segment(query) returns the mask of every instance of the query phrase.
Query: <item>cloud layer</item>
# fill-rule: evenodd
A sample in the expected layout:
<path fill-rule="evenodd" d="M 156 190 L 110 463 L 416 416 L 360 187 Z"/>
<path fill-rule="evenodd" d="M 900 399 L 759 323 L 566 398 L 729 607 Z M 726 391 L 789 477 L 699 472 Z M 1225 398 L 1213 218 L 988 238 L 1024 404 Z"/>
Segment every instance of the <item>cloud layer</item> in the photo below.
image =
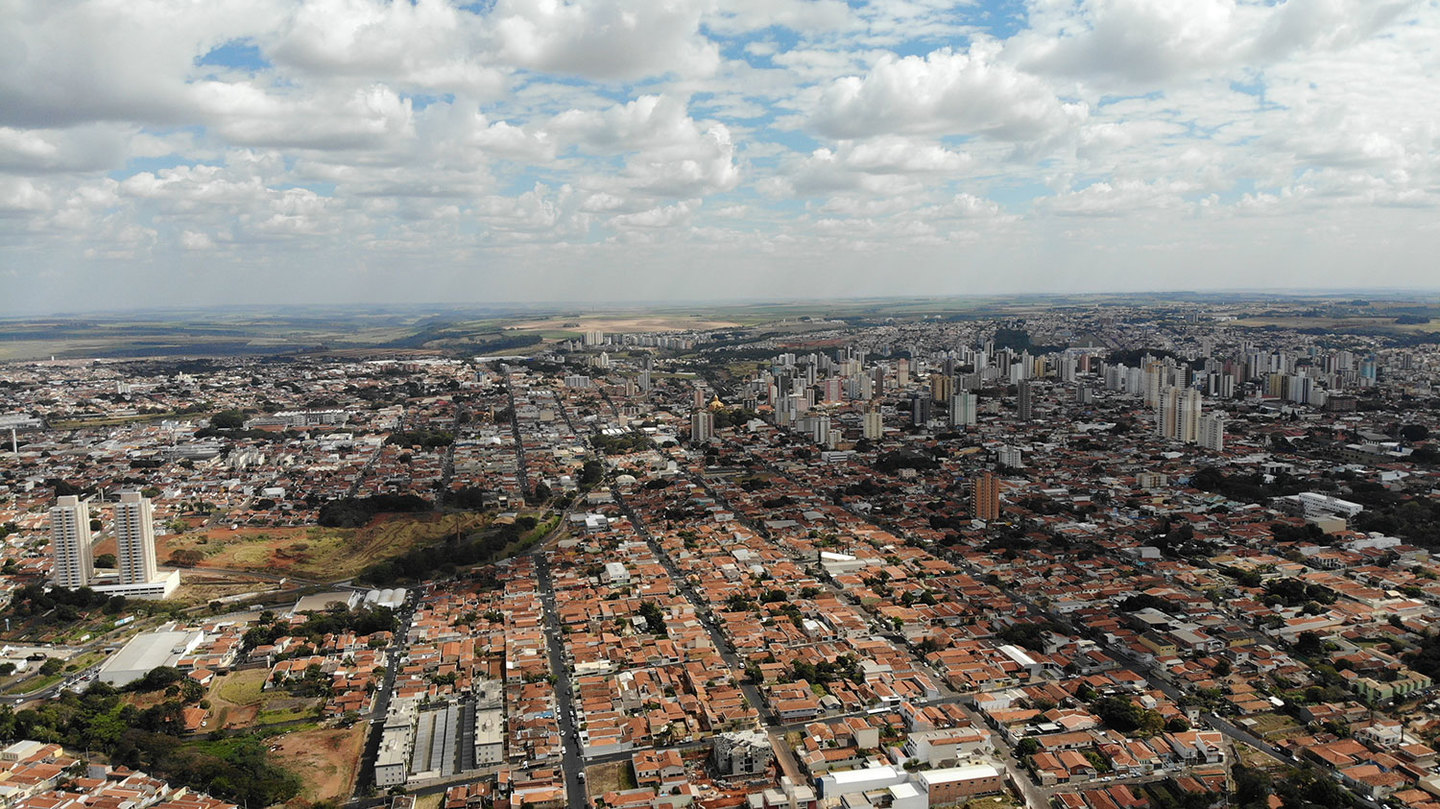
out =
<path fill-rule="evenodd" d="M 1433 287 L 1432 257 L 1439 246 L 1440 0 L 993 0 L 845 3 L 832 0 L 501 0 L 481 4 L 435 0 L 71 0 L 0 0 L 0 280 L 0 313 L 224 302 L 643 299 L 1376 284 Z"/>

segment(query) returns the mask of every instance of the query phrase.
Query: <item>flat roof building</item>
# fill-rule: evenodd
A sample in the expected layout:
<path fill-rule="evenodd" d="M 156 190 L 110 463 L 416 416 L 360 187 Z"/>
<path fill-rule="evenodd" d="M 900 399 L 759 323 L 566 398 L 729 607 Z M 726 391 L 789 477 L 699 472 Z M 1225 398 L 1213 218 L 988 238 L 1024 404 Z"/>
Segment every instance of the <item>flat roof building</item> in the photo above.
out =
<path fill-rule="evenodd" d="M 122 687 L 143 677 L 153 669 L 163 666 L 174 666 L 178 660 L 196 648 L 204 639 L 204 632 L 197 630 L 173 630 L 146 633 L 135 636 L 121 650 L 110 657 L 100 669 L 99 680 L 115 687 Z"/>
<path fill-rule="evenodd" d="M 1002 791 L 1006 789 L 1005 774 L 995 766 L 978 764 L 937 770 L 922 771 L 915 774 L 915 782 L 926 791 L 930 808 L 959 803 L 972 796 Z"/>

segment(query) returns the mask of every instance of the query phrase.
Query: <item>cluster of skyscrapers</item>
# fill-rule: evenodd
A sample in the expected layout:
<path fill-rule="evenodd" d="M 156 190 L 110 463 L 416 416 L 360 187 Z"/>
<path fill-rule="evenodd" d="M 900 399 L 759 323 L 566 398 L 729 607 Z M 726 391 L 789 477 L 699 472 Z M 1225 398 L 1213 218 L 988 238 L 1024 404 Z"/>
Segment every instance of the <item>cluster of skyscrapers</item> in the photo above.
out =
<path fill-rule="evenodd" d="M 1201 391 L 1194 388 L 1183 388 L 1171 386 L 1160 391 L 1154 403 L 1157 433 L 1164 438 L 1185 443 L 1196 444 L 1205 449 L 1219 451 L 1224 449 L 1224 417 L 1222 413 L 1203 414 Z"/>
<path fill-rule="evenodd" d="M 50 521 L 53 564 L 52 580 L 55 585 L 70 588 L 88 587 L 101 592 L 140 598 L 167 598 L 179 585 L 178 570 L 161 575 L 157 567 L 152 503 L 138 492 L 123 492 L 114 508 L 113 528 L 117 546 L 117 574 L 98 574 L 94 565 L 90 504 L 73 495 L 59 497 L 50 514 Z"/>

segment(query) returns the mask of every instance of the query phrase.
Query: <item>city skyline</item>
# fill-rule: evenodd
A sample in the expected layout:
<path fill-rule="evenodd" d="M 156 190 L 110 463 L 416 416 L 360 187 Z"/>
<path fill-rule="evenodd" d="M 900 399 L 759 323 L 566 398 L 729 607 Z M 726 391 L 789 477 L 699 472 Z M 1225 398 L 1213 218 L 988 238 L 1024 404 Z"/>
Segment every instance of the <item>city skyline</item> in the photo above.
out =
<path fill-rule="evenodd" d="M 990 0 L 964 4 L 501 2 L 490 5 L 307 1 L 190 6 L 16 3 L 0 22 L 0 40 L 14 44 L 0 86 L 0 274 L 8 290 L 0 315 L 182 304 L 764 299 L 944 294 L 1429 285 L 1437 237 L 1433 86 L 1440 7 L 1423 1 L 1295 3 Z"/>
<path fill-rule="evenodd" d="M 155 809 L 239 809 L 304 801 L 405 809 L 416 795 L 441 805 L 546 809 L 882 809 L 1341 806 L 1436 808 L 1440 591 L 1440 341 L 1436 300 L 1117 298 L 960 306 L 752 307 L 743 324 L 687 313 L 478 319 L 313 313 L 331 329 L 381 330 L 376 347 L 263 347 L 242 356 L 129 356 L 210 328 L 237 337 L 224 314 L 147 333 L 146 317 L 42 320 L 7 333 L 108 341 L 115 357 L 5 360 L 0 427 L 15 430 L 0 476 L 0 583 L 7 591 L 0 662 L 0 773 L 24 805 L 143 795 Z M 291 333 L 305 318 L 272 316 Z M 87 777 L 57 780 L 80 761 Z"/>

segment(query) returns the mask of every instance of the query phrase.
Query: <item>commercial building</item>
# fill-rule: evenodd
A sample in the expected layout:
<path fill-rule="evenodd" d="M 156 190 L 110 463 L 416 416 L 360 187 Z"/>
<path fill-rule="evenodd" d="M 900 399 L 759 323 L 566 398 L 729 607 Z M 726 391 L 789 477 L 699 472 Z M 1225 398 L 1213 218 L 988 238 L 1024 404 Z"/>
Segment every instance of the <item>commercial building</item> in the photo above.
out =
<path fill-rule="evenodd" d="M 959 803 L 970 797 L 1003 791 L 1006 787 L 1004 772 L 992 765 L 978 764 L 944 769 L 922 771 L 915 775 L 915 783 L 926 791 L 930 808 Z"/>
<path fill-rule="evenodd" d="M 178 661 L 196 648 L 205 638 L 204 632 L 197 630 L 171 630 L 145 633 L 135 636 L 119 651 L 106 660 L 99 672 L 99 680 L 118 688 L 140 679 L 155 668 L 163 666 L 174 666 Z"/>
<path fill-rule="evenodd" d="M 353 610 L 362 603 L 367 594 L 351 590 L 338 590 L 329 592 L 301 596 L 288 612 L 287 617 L 298 615 L 309 612 L 328 612 L 339 606 L 348 611 Z"/>
<path fill-rule="evenodd" d="M 1020 448 L 1012 446 L 1006 445 L 996 449 L 996 462 L 998 466 L 1008 468 L 1018 469 L 1024 467 L 1023 454 Z"/>
<path fill-rule="evenodd" d="M 1218 452 L 1224 450 L 1225 432 L 1225 416 L 1221 413 L 1212 413 L 1201 416 L 1199 426 L 1198 445 L 1205 449 Z"/>
<path fill-rule="evenodd" d="M 117 576 L 93 576 L 90 587 L 98 593 L 124 596 L 128 598 L 147 600 L 161 600 L 169 598 L 178 589 L 181 579 L 179 570 L 172 570 L 159 572 L 147 582 L 119 583 Z"/>
<path fill-rule="evenodd" d="M 404 784 L 408 779 L 411 756 L 418 716 L 418 698 L 396 698 L 391 701 L 382 730 L 381 740 L 375 764 L 375 780 L 378 787 L 391 787 Z"/>
<path fill-rule="evenodd" d="M 950 402 L 950 426 L 955 427 L 970 427 L 975 426 L 977 419 L 977 396 L 972 393 L 961 392 L 951 397 Z"/>
<path fill-rule="evenodd" d="M 931 374 L 929 379 L 931 388 L 933 401 L 942 403 L 947 401 L 953 396 L 955 385 L 955 380 L 952 376 L 941 374 Z"/>
<path fill-rule="evenodd" d="M 826 773 L 815 782 L 819 797 L 823 800 L 840 799 L 847 795 L 861 793 L 903 783 L 907 780 L 904 771 L 890 766 L 879 766 Z"/>
<path fill-rule="evenodd" d="M 805 434 L 815 443 L 823 447 L 829 447 L 831 443 L 830 416 L 823 413 L 814 413 L 801 419 L 798 427 L 799 431 Z"/>
<path fill-rule="evenodd" d="M 503 710 L 497 707 L 477 710 L 475 718 L 474 751 L 474 764 L 478 767 L 496 766 L 504 763 L 504 747 L 505 731 Z"/>

